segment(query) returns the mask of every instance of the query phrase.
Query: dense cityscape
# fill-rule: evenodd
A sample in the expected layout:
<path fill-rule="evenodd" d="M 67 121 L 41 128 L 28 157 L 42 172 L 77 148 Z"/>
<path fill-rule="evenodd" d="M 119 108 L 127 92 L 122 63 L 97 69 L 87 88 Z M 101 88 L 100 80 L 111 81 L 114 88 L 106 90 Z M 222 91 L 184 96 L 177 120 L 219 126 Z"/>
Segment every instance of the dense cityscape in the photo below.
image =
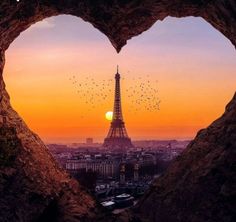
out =
<path fill-rule="evenodd" d="M 175 158 L 185 149 L 189 142 L 189 141 L 166 140 L 134 141 L 132 142 L 134 147 L 126 150 L 125 152 L 117 150 L 116 152 L 108 148 L 104 148 L 102 143 L 94 143 L 92 138 L 87 138 L 85 143 L 76 143 L 64 145 L 56 144 L 48 144 L 48 148 L 61 166 L 82 184 L 106 207 L 110 209 L 123 208 L 134 204 L 144 193 L 149 187 L 153 180 L 159 176 L 165 171 L 171 161 Z M 124 198 L 125 201 L 118 203 L 118 200 L 113 200 L 116 198 Z"/>

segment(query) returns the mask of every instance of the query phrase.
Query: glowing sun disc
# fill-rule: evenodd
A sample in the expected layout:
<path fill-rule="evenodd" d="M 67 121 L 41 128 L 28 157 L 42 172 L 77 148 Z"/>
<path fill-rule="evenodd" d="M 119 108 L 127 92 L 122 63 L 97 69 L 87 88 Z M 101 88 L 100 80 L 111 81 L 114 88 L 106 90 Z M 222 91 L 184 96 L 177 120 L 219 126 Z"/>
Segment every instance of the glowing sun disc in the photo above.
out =
<path fill-rule="evenodd" d="M 109 112 L 106 112 L 105 116 L 107 120 L 111 121 L 113 117 L 113 112 L 111 111 L 107 111 Z"/>

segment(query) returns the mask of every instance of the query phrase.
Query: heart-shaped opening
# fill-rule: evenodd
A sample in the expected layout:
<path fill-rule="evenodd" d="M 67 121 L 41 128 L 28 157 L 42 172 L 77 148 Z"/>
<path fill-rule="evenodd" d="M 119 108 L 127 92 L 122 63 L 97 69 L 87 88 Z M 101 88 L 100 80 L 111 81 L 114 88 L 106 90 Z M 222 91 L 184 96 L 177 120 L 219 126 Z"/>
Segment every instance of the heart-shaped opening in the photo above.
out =
<path fill-rule="evenodd" d="M 130 134 L 134 140 L 147 139 L 192 139 L 198 130 L 207 126 L 215 119 L 223 113 L 225 104 L 229 101 L 234 92 L 235 52 L 228 40 L 201 19 L 193 18 L 178 19 L 169 18 L 162 22 L 158 22 L 148 31 L 130 41 L 120 54 L 116 54 L 104 35 L 90 25 L 75 17 L 69 16 L 60 16 L 50 18 L 33 26 L 20 36 L 11 46 L 7 53 L 5 70 L 4 71 L 7 88 L 10 93 L 12 104 L 23 117 L 29 126 L 42 137 L 45 142 L 83 142 L 86 137 L 93 137 L 95 141 L 102 142 L 108 126 L 104 116 L 106 112 L 113 109 L 114 74 L 116 70 L 116 64 L 120 64 L 120 72 L 123 78 L 122 83 L 123 110 Z M 141 93 L 139 85 L 143 82 L 147 87 L 149 82 L 153 85 L 150 87 L 159 90 L 157 97 L 161 100 L 160 110 L 151 109 L 150 103 L 139 101 L 135 103 Z M 101 99 L 97 95 L 101 89 L 102 82 L 112 80 L 111 84 L 107 85 L 106 98 L 101 105 Z M 94 97 L 94 101 L 87 101 L 83 96 Z M 153 91 L 151 90 L 143 96 L 150 97 Z M 73 85 L 72 77 L 74 77 L 77 85 Z M 83 85 L 79 94 L 79 84 Z M 90 81 L 96 81 L 95 86 Z M 135 87 L 136 91 L 129 90 Z M 143 90 L 148 91 L 148 87 Z"/>
<path fill-rule="evenodd" d="M 105 118 L 105 113 L 113 109 L 113 97 L 114 83 L 112 83 L 116 69 L 116 65 L 119 64 L 122 77 L 122 104 L 125 120 L 130 137 L 134 140 L 191 140 L 199 129 L 206 127 L 215 119 L 223 113 L 225 104 L 229 101 L 235 91 L 235 71 L 236 67 L 235 52 L 231 44 L 221 35 L 201 19 L 193 18 L 178 19 L 168 18 L 163 22 L 157 22 L 150 30 L 131 40 L 118 56 L 105 37 L 88 24 L 77 18 L 70 16 L 60 16 L 47 19 L 33 26 L 20 36 L 11 46 L 7 53 L 4 75 L 13 105 L 31 128 L 40 135 L 46 143 L 55 143 L 62 144 L 83 143 L 86 138 L 93 137 L 95 142 L 102 143 L 107 133 L 110 124 Z M 107 96 L 100 99 L 101 87 L 105 87 L 103 94 Z M 161 100 L 160 106 L 154 106 L 155 102 Z M 142 94 L 146 99 L 139 100 Z"/>

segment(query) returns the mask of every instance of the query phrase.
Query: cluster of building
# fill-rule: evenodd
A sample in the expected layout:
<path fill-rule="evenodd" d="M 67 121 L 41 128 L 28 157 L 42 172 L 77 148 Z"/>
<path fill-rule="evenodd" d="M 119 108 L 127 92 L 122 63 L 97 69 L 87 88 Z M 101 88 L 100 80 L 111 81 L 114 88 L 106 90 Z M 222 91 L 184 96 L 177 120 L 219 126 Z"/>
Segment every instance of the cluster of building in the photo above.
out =
<path fill-rule="evenodd" d="M 80 169 L 85 169 L 86 172 L 90 170 L 97 173 L 102 177 L 115 177 L 119 169 L 119 162 L 115 160 L 111 159 L 108 158 L 110 157 L 103 157 L 99 154 L 97 154 L 92 157 L 90 156 L 92 155 L 85 155 L 80 159 L 81 158 L 75 159 L 76 158 L 69 159 L 66 163 L 66 167 L 65 165 L 66 170 L 70 172 L 77 171 L 82 170 Z"/>
<path fill-rule="evenodd" d="M 185 147 L 188 142 L 175 142 L 175 146 L 173 148 L 170 141 L 162 142 L 156 142 L 157 146 L 137 148 L 128 149 L 127 152 L 113 152 L 108 149 L 95 148 L 92 150 L 78 147 L 77 149 L 73 148 L 73 152 L 69 150 L 69 146 L 67 152 L 59 153 L 55 154 L 57 155 L 56 159 L 58 159 L 67 171 L 71 172 L 80 170 L 85 169 L 86 171 L 91 170 L 98 173 L 99 177 L 104 178 L 118 178 L 120 171 L 122 165 L 127 165 L 131 166 L 140 170 L 146 166 L 157 166 L 159 161 L 164 161 L 168 162 L 180 154 Z M 163 145 L 159 144 L 163 143 Z"/>
<path fill-rule="evenodd" d="M 158 177 L 166 168 L 170 162 L 172 160 L 182 152 L 189 142 L 190 141 L 177 141 L 174 140 L 170 141 L 134 141 L 135 147 L 126 150 L 126 152 L 114 151 L 108 148 L 106 149 L 100 144 L 80 144 L 61 145 L 53 144 L 48 145 L 51 152 L 64 169 L 79 180 L 87 174 L 95 172 L 96 178 L 94 178 L 95 183 L 93 189 L 91 190 L 95 195 L 103 204 L 112 209 L 116 206 L 115 201 L 115 197 L 124 194 L 131 195 L 128 199 L 129 201 L 138 198 L 148 189 L 154 178 Z M 125 205 L 127 204 L 124 199 L 122 203 Z"/>

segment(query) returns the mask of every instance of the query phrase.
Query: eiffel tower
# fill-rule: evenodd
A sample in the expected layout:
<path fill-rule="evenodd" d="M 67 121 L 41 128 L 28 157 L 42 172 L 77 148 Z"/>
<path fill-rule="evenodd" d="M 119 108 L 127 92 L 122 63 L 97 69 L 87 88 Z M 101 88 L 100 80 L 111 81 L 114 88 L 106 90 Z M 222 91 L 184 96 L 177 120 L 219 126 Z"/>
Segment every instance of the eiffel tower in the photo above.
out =
<path fill-rule="evenodd" d="M 103 146 L 106 147 L 116 149 L 122 149 L 129 148 L 133 147 L 133 143 L 132 145 L 131 140 L 128 136 L 123 119 L 121 104 L 121 100 L 120 81 L 120 76 L 119 71 L 117 65 L 117 72 L 115 76 L 115 98 L 114 103 L 113 116 L 110 128 L 107 137 L 105 138 Z"/>

